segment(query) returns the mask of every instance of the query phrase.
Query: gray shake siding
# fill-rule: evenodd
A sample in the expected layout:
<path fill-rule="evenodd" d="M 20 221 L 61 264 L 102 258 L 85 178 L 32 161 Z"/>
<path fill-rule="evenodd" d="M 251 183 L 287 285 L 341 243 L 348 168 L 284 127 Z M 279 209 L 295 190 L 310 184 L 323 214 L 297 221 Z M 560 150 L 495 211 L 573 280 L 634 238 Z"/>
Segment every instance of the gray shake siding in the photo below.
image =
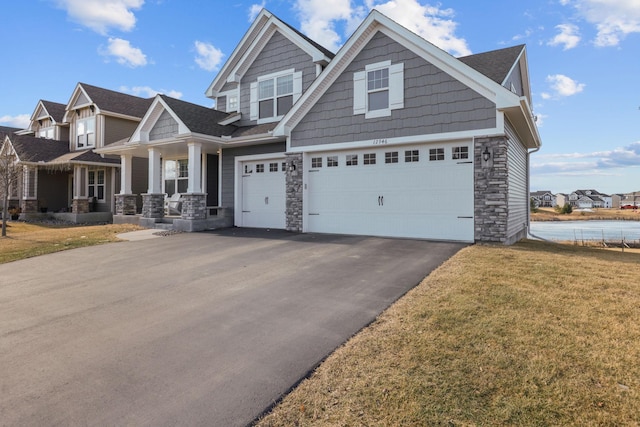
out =
<path fill-rule="evenodd" d="M 431 134 L 489 128 L 495 127 L 496 121 L 494 104 L 474 91 L 385 35 L 379 32 L 372 39 L 296 127 L 292 132 L 291 145 L 297 147 L 372 139 Z M 366 65 L 389 60 L 392 64 L 404 63 L 404 108 L 392 111 L 391 116 L 366 120 L 363 114 L 353 115 L 353 73 L 364 70 Z"/>
<path fill-rule="evenodd" d="M 233 208 L 234 204 L 235 163 L 235 157 L 242 156 L 271 153 L 284 153 L 286 150 L 285 142 L 279 143 L 252 146 L 224 149 L 222 152 L 222 195 L 220 205 L 226 208 Z"/>
<path fill-rule="evenodd" d="M 516 241 L 526 236 L 526 228 L 528 224 L 528 202 L 527 198 L 528 192 L 527 172 L 528 168 L 528 157 L 526 148 L 521 143 L 519 138 L 508 121 L 506 121 L 505 127 L 508 138 L 507 157 L 508 179 L 508 207 L 509 213 L 507 227 L 507 237 L 515 237 Z"/>
<path fill-rule="evenodd" d="M 178 133 L 178 123 L 174 119 L 169 112 L 165 110 L 158 119 L 151 130 L 149 134 L 149 139 L 150 141 L 173 137 L 175 135 Z"/>
<path fill-rule="evenodd" d="M 305 52 L 280 33 L 277 30 L 243 76 L 240 91 L 240 111 L 242 114 L 242 118 L 239 123 L 240 126 L 253 125 L 257 122 L 249 120 L 250 114 L 250 84 L 256 81 L 261 76 L 293 68 L 296 71 L 302 71 L 302 86 L 303 92 L 309 87 L 315 78 L 315 66 L 310 55 Z"/>

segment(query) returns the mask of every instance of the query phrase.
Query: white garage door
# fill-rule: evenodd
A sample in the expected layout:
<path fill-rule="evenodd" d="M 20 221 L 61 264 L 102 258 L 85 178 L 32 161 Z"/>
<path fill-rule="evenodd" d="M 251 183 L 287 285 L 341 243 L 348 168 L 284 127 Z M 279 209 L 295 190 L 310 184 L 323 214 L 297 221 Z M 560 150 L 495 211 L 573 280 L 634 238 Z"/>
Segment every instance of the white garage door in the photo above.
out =
<path fill-rule="evenodd" d="M 286 197 L 284 158 L 271 159 L 252 161 L 245 161 L 240 163 L 241 173 L 241 189 L 239 210 L 241 211 L 240 220 L 236 225 L 245 227 L 268 228 L 277 228 L 284 229 L 286 225 L 285 211 L 286 207 Z"/>
<path fill-rule="evenodd" d="M 314 232 L 452 240 L 473 242 L 474 238 L 473 150 L 471 142 L 370 149 L 310 154 L 308 161 L 308 204 L 307 231 Z"/>

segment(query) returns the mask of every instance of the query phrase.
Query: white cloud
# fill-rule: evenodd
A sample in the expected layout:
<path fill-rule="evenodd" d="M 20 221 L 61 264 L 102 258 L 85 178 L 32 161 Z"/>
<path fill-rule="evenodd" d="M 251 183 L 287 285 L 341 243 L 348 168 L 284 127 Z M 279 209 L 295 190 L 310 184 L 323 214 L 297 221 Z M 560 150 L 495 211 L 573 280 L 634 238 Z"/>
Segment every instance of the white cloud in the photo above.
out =
<path fill-rule="evenodd" d="M 153 97 L 158 94 L 164 94 L 173 98 L 179 99 L 183 97 L 183 93 L 175 90 L 168 90 L 164 89 L 156 90 L 148 86 L 136 86 L 132 87 L 122 86 L 118 89 L 122 92 L 131 94 L 137 96 L 147 98 Z"/>
<path fill-rule="evenodd" d="M 118 38 L 108 38 L 108 48 L 100 50 L 100 53 L 105 56 L 113 56 L 119 64 L 125 65 L 133 68 L 147 65 L 148 62 L 145 54 L 138 48 L 131 46 L 130 42 L 126 40 Z"/>
<path fill-rule="evenodd" d="M 58 6 L 67 11 L 68 16 L 74 21 L 95 31 L 105 36 L 110 28 L 114 28 L 124 31 L 131 31 L 135 26 L 136 22 L 136 18 L 132 10 L 140 9 L 144 3 L 144 0 L 57 0 Z"/>
<path fill-rule="evenodd" d="M 258 4 L 254 4 L 250 6 L 249 11 L 248 21 L 251 23 L 254 21 L 257 16 L 265 6 L 266 4 L 266 0 L 263 0 L 262 2 Z"/>
<path fill-rule="evenodd" d="M 572 24 L 561 24 L 554 27 L 560 31 L 553 39 L 548 42 L 548 45 L 555 46 L 562 45 L 564 50 L 568 50 L 576 47 L 581 39 L 579 33 L 579 29 L 576 25 Z"/>
<path fill-rule="evenodd" d="M 547 93 L 542 93 L 543 99 L 549 99 L 553 97 L 566 97 L 574 95 L 583 91 L 586 85 L 578 82 L 562 74 L 548 75 L 546 79 L 554 93 L 552 95 Z"/>
<path fill-rule="evenodd" d="M 364 4 L 356 5 L 350 0 L 296 0 L 295 5 L 299 16 L 302 32 L 330 50 L 335 51 L 339 48 L 347 35 L 351 34 L 370 10 L 376 9 L 395 21 L 439 47 L 457 56 L 470 54 L 471 52 L 465 40 L 455 35 L 457 24 L 453 19 L 454 11 L 422 3 L 418 0 L 364 0 Z M 341 35 L 338 29 L 339 25 L 345 27 Z"/>
<path fill-rule="evenodd" d="M 452 19 L 455 14 L 453 9 L 443 9 L 438 6 L 423 5 L 418 0 L 391 0 L 377 4 L 375 0 L 367 0 L 367 3 L 387 16 L 442 49 L 456 56 L 462 56 L 472 54 L 465 39 L 454 35 L 458 24 Z"/>
<path fill-rule="evenodd" d="M 619 147 L 612 150 L 591 152 L 589 153 L 570 153 L 544 154 L 538 155 L 534 158 L 532 166 L 532 172 L 539 174 L 558 174 L 571 175 L 575 173 L 584 174 L 587 169 L 591 175 L 601 173 L 605 170 L 640 166 L 640 141 L 629 144 L 624 147 Z"/>
<path fill-rule="evenodd" d="M 28 127 L 30 123 L 30 115 L 26 114 L 19 114 L 21 115 L 12 116 L 8 115 L 0 116 L 0 122 L 6 126 L 14 127 L 24 129 Z"/>
<path fill-rule="evenodd" d="M 562 4 L 573 4 L 578 11 L 580 15 L 590 23 L 596 25 L 597 33 L 594 44 L 600 47 L 617 46 L 628 34 L 635 33 L 640 33 L 640 2 L 637 0 L 576 0 L 574 3 L 566 2 Z"/>
<path fill-rule="evenodd" d="M 221 62 L 224 55 L 221 50 L 212 45 L 211 44 L 199 41 L 195 41 L 194 45 L 197 53 L 195 60 L 199 67 L 207 71 L 213 71 L 219 68 Z"/>

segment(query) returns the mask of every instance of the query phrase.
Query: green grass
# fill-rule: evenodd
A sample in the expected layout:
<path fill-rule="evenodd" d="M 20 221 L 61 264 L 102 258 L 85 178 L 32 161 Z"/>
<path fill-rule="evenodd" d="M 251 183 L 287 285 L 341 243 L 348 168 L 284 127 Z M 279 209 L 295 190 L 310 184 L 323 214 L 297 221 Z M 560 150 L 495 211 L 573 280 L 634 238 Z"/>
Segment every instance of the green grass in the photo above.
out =
<path fill-rule="evenodd" d="M 640 414 L 640 255 L 536 242 L 523 242 L 511 247 L 477 245 L 466 248 L 443 265 L 364 330 L 335 352 L 257 425 L 263 426 L 301 425 L 326 426 L 463 426 L 638 425 Z"/>

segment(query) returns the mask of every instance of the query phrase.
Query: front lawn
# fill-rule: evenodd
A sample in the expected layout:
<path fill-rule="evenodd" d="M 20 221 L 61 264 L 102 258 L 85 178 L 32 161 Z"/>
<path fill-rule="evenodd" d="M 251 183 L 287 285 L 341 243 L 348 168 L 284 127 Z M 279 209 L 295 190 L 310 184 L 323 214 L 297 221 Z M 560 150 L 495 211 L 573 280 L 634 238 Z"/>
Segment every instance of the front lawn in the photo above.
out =
<path fill-rule="evenodd" d="M 376 320 L 329 357 L 269 414 L 256 424 L 262 426 L 457 426 L 493 425 L 548 426 L 552 425 L 597 426 L 639 425 L 640 419 L 640 255 L 529 241 L 509 247 L 477 245 L 466 248 L 444 264 Z"/>

